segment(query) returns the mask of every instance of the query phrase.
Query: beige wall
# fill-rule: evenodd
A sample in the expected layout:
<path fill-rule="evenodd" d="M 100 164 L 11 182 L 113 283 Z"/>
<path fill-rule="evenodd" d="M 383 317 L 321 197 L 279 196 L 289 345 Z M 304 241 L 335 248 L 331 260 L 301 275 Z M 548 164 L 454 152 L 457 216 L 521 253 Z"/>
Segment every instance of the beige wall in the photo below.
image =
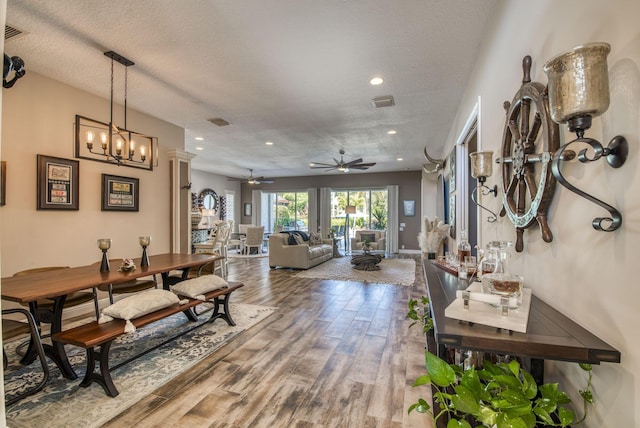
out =
<path fill-rule="evenodd" d="M 152 171 L 112 165 L 81 159 L 79 170 L 79 211 L 36 211 L 36 154 L 74 159 L 74 121 L 76 113 L 107 122 L 109 118 L 109 101 L 60 83 L 29 71 L 12 89 L 3 89 L 2 144 L 2 159 L 7 162 L 7 204 L 0 208 L 2 215 L 1 229 L 2 275 L 7 276 L 26 268 L 49 265 L 85 265 L 99 260 L 101 254 L 96 245 L 96 238 L 110 237 L 113 241 L 110 257 L 138 257 L 141 251 L 136 238 L 141 235 L 150 235 L 154 238 L 149 249 L 151 254 L 166 252 L 170 249 L 169 223 L 170 215 L 169 173 L 167 149 L 184 147 L 184 132 L 181 128 L 129 109 L 127 126 L 133 130 L 158 137 L 160 147 L 159 166 Z M 101 173 L 140 178 L 140 212 L 101 212 Z M 120 109 L 114 112 L 115 119 L 124 117 Z"/>
<path fill-rule="evenodd" d="M 640 227 L 640 182 L 638 149 L 640 141 L 640 28 L 637 23 L 640 12 L 640 2 L 633 0 L 530 1 L 511 0 L 503 2 L 502 13 L 496 16 L 493 30 L 484 41 L 476 67 L 448 139 L 449 150 L 457 139 L 479 96 L 481 100 L 481 128 L 479 143 L 483 149 L 499 151 L 505 119 L 503 101 L 512 99 L 522 80 L 521 60 L 527 53 L 533 57 L 532 79 L 546 84 L 547 80 L 542 68 L 544 62 L 559 53 L 584 43 L 602 41 L 610 43 L 613 48 L 609 57 L 611 104 L 607 113 L 596 119 L 587 136 L 606 142 L 617 133 L 624 134 L 630 143 L 630 157 L 621 169 L 610 169 L 603 161 L 585 166 L 576 162 L 563 168 L 569 180 L 579 187 L 619 208 L 624 216 L 622 228 L 612 233 L 597 232 L 591 226 L 592 218 L 607 214 L 604 210 L 559 186 L 549 212 L 549 223 L 554 235 L 553 243 L 543 242 L 536 226 L 525 231 L 525 252 L 513 255 L 509 269 L 523 275 L 527 286 L 538 296 L 619 350 L 622 355 L 622 364 L 607 363 L 595 367 L 593 379 L 596 405 L 587 422 L 588 427 L 640 427 L 640 342 L 638 338 L 638 304 L 640 297 L 634 255 L 640 253 L 638 234 Z M 546 363 L 548 379 L 559 379 L 576 400 L 578 388 L 584 387 L 584 373 L 573 363 Z M 515 240 L 514 226 L 505 218 L 492 225 L 483 220 L 480 243 L 495 239 Z M 498 212 L 500 205 L 500 196 L 487 201 L 488 207 Z M 498 184 L 499 170 L 486 183 Z M 562 126 L 563 142 L 573 138 Z"/>
<path fill-rule="evenodd" d="M 242 204 L 251 202 L 252 190 L 261 190 L 269 192 L 278 191 L 291 191 L 304 190 L 311 188 L 329 187 L 335 190 L 347 189 L 352 190 L 364 188 L 380 188 L 389 185 L 399 185 L 398 205 L 399 223 L 405 223 L 406 225 L 403 231 L 398 232 L 398 248 L 402 249 L 403 244 L 406 250 L 419 250 L 417 236 L 420 231 L 420 214 L 419 210 L 422 205 L 421 186 L 422 175 L 420 171 L 408 171 L 406 172 L 350 174 L 290 177 L 283 177 L 275 178 L 273 184 L 250 185 L 242 183 Z M 416 215 L 412 217 L 403 216 L 403 200 L 415 200 Z M 251 217 L 242 216 L 241 223 L 251 223 Z"/>

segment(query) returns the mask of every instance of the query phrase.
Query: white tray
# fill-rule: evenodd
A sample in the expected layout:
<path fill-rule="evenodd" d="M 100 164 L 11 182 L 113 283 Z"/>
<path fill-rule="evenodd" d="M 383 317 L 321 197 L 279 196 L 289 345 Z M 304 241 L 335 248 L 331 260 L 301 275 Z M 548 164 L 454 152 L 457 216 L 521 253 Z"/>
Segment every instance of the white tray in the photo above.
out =
<path fill-rule="evenodd" d="M 457 297 L 445 310 L 445 316 L 451 318 L 490 326 L 525 333 L 527 329 L 531 299 L 531 290 L 527 288 L 523 288 L 522 302 L 521 306 L 516 309 L 509 309 L 506 316 L 502 315 L 502 309 L 483 302 L 490 298 L 495 297 L 482 293 L 481 282 L 474 282 L 465 290 L 470 292 L 469 308 L 465 309 L 461 291 L 457 291 Z"/>

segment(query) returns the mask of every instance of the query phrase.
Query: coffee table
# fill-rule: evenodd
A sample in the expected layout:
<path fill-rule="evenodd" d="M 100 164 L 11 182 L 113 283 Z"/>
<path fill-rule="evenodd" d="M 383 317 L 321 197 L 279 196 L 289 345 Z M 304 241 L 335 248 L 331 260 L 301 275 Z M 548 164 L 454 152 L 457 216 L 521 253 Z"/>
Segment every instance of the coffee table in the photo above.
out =
<path fill-rule="evenodd" d="M 364 254 L 360 254 L 352 256 L 351 262 L 356 270 L 375 271 L 380 270 L 380 266 L 378 265 L 384 257 L 384 254 L 362 253 Z"/>

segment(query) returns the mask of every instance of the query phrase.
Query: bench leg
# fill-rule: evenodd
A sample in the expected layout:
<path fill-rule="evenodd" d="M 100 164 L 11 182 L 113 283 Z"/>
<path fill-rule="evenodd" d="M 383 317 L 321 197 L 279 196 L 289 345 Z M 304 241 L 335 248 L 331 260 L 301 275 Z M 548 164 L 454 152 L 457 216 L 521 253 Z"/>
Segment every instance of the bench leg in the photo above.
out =
<path fill-rule="evenodd" d="M 100 384 L 107 395 L 111 397 L 116 397 L 119 393 L 112 380 L 108 361 L 110 348 L 112 340 L 101 345 L 99 352 L 95 347 L 91 348 L 87 348 L 87 368 L 85 376 L 80 385 L 82 387 L 87 387 L 93 382 Z M 100 372 L 96 374 L 95 367 L 96 360 L 99 361 Z"/>
<path fill-rule="evenodd" d="M 228 325 L 232 326 L 236 325 L 231 316 L 229 310 L 229 298 L 231 293 L 216 297 L 212 301 L 214 304 L 214 309 L 212 314 L 208 322 L 212 322 L 219 318 L 220 318 L 226 321 Z M 222 305 L 223 310 L 224 311 L 220 312 L 220 307 Z"/>

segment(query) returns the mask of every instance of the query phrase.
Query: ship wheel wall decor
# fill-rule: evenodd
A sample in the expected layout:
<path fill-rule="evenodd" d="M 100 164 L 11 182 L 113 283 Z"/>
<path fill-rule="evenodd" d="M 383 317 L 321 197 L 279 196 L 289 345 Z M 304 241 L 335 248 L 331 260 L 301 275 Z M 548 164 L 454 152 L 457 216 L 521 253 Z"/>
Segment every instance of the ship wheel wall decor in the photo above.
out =
<path fill-rule="evenodd" d="M 524 230 L 537 222 L 540 228 L 542 237 L 545 242 L 550 242 L 554 239 L 547 220 L 547 212 L 553 197 L 556 183 L 551 170 L 552 157 L 559 146 L 559 126 L 551 119 L 546 85 L 536 82 L 531 82 L 531 57 L 527 55 L 523 59 L 523 78 L 522 85 L 511 102 L 505 101 L 506 118 L 501 149 L 501 157 L 495 161 L 502 165 L 502 192 L 503 206 L 499 216 L 507 216 L 516 228 L 516 252 L 522 252 L 524 248 L 523 236 Z"/>

